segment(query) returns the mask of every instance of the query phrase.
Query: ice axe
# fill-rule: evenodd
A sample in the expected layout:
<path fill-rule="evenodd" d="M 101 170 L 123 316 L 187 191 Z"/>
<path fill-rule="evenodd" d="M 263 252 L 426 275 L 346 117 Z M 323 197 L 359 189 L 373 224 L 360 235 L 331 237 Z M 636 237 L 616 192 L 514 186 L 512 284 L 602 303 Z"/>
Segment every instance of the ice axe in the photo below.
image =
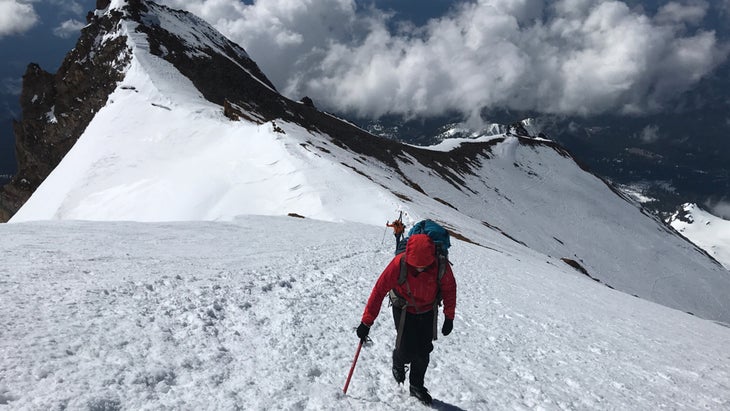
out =
<path fill-rule="evenodd" d="M 364 341 L 360 339 L 360 341 L 357 348 L 353 362 L 348 375 L 346 383 L 343 390 L 343 393 L 346 394 L 349 386 L 350 382 L 352 376 L 359 356 Z"/>

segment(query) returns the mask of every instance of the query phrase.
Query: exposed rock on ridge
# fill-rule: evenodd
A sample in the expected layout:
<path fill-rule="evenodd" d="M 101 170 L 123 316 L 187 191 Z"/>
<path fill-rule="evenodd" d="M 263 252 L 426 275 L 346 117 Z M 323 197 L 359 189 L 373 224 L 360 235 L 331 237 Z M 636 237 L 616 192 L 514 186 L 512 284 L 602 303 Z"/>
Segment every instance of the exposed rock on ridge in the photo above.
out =
<path fill-rule="evenodd" d="M 105 105 L 108 97 L 122 77 L 130 57 L 124 36 L 102 41 L 103 35 L 112 31 L 119 13 L 98 17 L 90 13 L 87 18 L 89 23 L 82 31 L 76 46 L 66 57 L 56 74 L 50 74 L 32 62 L 23 77 L 23 88 L 20 99 L 23 119 L 14 122 L 18 171 L 11 181 L 0 189 L 0 221 L 7 221 L 25 202 L 56 166 L 75 143 L 98 111 Z"/>

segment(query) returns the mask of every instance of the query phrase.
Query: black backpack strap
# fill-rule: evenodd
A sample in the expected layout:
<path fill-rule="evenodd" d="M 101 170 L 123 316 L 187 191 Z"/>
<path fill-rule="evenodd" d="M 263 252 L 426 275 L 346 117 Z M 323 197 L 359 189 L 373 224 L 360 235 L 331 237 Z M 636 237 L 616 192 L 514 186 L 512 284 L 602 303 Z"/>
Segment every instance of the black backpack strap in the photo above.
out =
<path fill-rule="evenodd" d="M 404 328 L 406 319 L 407 311 L 407 304 L 401 308 L 401 312 L 398 325 L 396 343 L 396 348 L 395 346 L 396 351 L 399 350 L 401 343 Z"/>
<path fill-rule="evenodd" d="M 401 256 L 400 263 L 400 272 L 398 280 L 398 284 L 401 285 L 405 283 L 406 282 L 407 274 L 407 265 L 406 261 L 405 254 Z"/>
<path fill-rule="evenodd" d="M 449 263 L 448 259 L 445 255 L 441 254 L 440 253 L 437 257 L 438 265 L 438 284 L 440 289 L 440 284 L 443 277 L 445 273 L 446 267 Z"/>

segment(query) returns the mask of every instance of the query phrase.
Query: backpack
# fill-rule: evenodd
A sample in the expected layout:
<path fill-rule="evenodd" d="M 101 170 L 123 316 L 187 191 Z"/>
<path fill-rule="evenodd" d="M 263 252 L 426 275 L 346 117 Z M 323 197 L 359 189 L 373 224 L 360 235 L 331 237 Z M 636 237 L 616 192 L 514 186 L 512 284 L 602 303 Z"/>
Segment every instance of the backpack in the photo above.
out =
<path fill-rule="evenodd" d="M 398 243 L 395 253 L 397 255 L 405 251 L 408 239 L 412 234 L 427 234 L 435 244 L 437 248 L 437 255 L 442 254 L 448 258 L 448 250 L 451 246 L 450 241 L 450 236 L 447 230 L 442 226 L 432 220 L 426 219 L 418 222 L 410 229 L 407 236 Z"/>
<path fill-rule="evenodd" d="M 437 340 L 437 327 L 438 307 L 441 302 L 440 283 L 446 269 L 447 264 L 451 264 L 448 260 L 448 250 L 451 246 L 449 233 L 445 228 L 432 220 L 426 219 L 418 222 L 409 230 L 408 235 L 398 243 L 395 253 L 397 255 L 405 252 L 408 240 L 413 234 L 425 234 L 429 236 L 436 246 L 435 253 L 436 260 L 438 264 L 438 283 L 439 289 L 434 305 L 433 340 Z M 405 319 L 407 300 L 398 294 L 392 289 L 389 294 L 391 304 L 402 310 L 398 328 L 396 350 L 400 346 L 400 342 Z M 407 274 L 407 266 L 405 256 L 400 259 L 400 271 L 398 283 L 400 286 L 406 282 Z"/>
<path fill-rule="evenodd" d="M 397 244 L 395 255 L 405 252 L 408 240 L 413 234 L 425 234 L 429 236 L 436 246 L 435 256 L 438 263 L 438 276 L 439 284 L 444 274 L 446 266 L 449 263 L 448 258 L 448 250 L 451 246 L 450 241 L 450 236 L 447 230 L 442 226 L 432 220 L 426 219 L 418 222 L 409 230 L 408 235 Z M 403 284 L 406 280 L 407 270 L 405 258 L 401 258 L 400 272 L 398 284 Z"/>

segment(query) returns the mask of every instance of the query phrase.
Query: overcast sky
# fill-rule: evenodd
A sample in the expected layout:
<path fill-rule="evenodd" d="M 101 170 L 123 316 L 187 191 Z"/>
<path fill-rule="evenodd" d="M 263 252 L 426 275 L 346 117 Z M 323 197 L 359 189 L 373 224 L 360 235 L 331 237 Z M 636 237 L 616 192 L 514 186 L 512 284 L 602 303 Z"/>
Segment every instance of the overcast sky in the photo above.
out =
<path fill-rule="evenodd" d="M 244 2 L 237 0 L 159 0 L 162 4 L 188 10 L 200 16 L 245 48 L 282 93 L 296 100 L 308 94 L 320 108 L 367 117 L 395 114 L 418 116 L 439 115 L 450 109 L 471 116 L 483 107 L 504 108 L 562 114 L 639 113 L 661 110 L 680 93 L 689 89 L 728 58 L 728 40 L 708 28 L 709 17 L 723 16 L 729 24 L 730 1 L 687 0 L 655 2 L 580 0 L 543 1 L 539 0 L 424 1 L 402 0 L 261 0 Z M 0 0 L 0 39 L 19 35 L 42 22 L 35 10 L 43 4 L 66 10 L 66 17 L 54 23 L 53 34 L 59 38 L 76 37 L 86 11 L 94 7 L 95 1 L 30 0 Z M 5 87 L 17 86 L 19 80 L 3 79 Z"/>

